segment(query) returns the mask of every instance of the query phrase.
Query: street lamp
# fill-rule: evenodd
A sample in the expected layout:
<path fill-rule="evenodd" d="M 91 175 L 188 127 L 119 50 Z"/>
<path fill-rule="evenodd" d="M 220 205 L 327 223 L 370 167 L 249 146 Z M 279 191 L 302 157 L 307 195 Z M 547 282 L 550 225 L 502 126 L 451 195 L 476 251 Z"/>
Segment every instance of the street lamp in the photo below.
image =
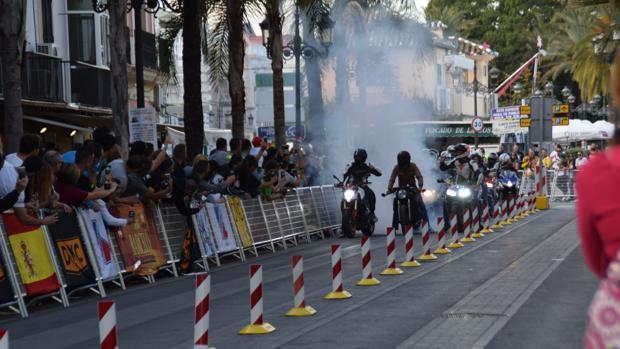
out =
<path fill-rule="evenodd" d="M 602 98 L 600 94 L 596 94 L 593 98 L 591 103 L 595 104 L 598 108 L 599 103 L 601 102 Z"/>
<path fill-rule="evenodd" d="M 554 90 L 554 86 L 552 82 L 550 81 L 544 85 L 544 90 L 545 94 L 550 96 L 552 95 Z"/>
<path fill-rule="evenodd" d="M 177 13 L 182 12 L 182 1 L 158 0 L 127 0 L 127 12 L 134 10 L 134 38 L 136 77 L 137 103 L 137 108 L 144 108 L 145 104 L 144 99 L 144 66 L 143 59 L 144 55 L 143 48 L 142 22 L 141 11 L 143 8 L 146 13 L 156 14 L 159 10 L 168 10 Z M 92 6 L 94 11 L 98 13 L 105 12 L 109 7 L 109 1 L 101 0 L 92 0 Z"/>
<path fill-rule="evenodd" d="M 576 99 L 576 97 L 571 93 L 567 98 L 568 103 L 571 105 L 573 105 L 575 103 Z"/>
<path fill-rule="evenodd" d="M 315 55 L 324 58 L 328 56 L 329 48 L 332 43 L 332 31 L 334 23 L 327 15 L 320 19 L 319 26 L 322 29 L 318 38 L 319 42 L 325 49 L 322 51 L 304 42 L 300 34 L 300 16 L 299 7 L 295 6 L 295 35 L 292 42 L 287 43 L 283 48 L 282 53 L 284 60 L 295 58 L 295 70 L 296 82 L 295 86 L 296 96 L 295 108 L 296 136 L 300 137 L 302 133 L 301 126 L 301 58 L 308 59 L 312 59 Z M 271 40 L 271 36 L 272 26 L 267 16 L 260 24 L 261 31 L 263 36 L 263 45 L 267 51 L 267 58 L 272 59 Z"/>
<path fill-rule="evenodd" d="M 538 89 L 534 92 L 534 96 L 537 97 L 542 97 L 544 94 L 542 90 Z"/>
<path fill-rule="evenodd" d="M 520 95 L 523 90 L 523 86 L 519 81 L 512 86 L 513 91 L 518 95 Z"/>
<path fill-rule="evenodd" d="M 570 89 L 566 86 L 561 90 L 561 93 L 564 99 L 568 99 L 568 97 L 572 94 Z"/>

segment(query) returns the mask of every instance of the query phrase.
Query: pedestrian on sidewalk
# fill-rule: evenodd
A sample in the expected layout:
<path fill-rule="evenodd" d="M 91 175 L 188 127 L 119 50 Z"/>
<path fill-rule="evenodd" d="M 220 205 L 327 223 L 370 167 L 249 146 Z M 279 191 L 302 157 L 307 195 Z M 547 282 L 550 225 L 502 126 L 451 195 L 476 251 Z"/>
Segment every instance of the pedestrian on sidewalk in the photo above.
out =
<path fill-rule="evenodd" d="M 588 314 L 588 323 L 585 336 L 585 348 L 606 348 L 617 347 L 620 342 L 620 288 L 619 277 L 620 265 L 616 263 L 620 249 L 620 236 L 617 231 L 620 224 L 620 202 L 618 198 L 620 194 L 620 134 L 616 123 L 616 133 L 613 141 L 614 145 L 603 154 L 591 157 L 588 163 L 582 166 L 577 176 L 577 215 L 582 248 L 587 266 L 602 280 L 598 290 L 590 306 Z M 620 107 L 620 55 L 616 54 L 611 77 L 611 94 L 616 108 Z M 609 268 L 611 263 L 613 267 Z"/>

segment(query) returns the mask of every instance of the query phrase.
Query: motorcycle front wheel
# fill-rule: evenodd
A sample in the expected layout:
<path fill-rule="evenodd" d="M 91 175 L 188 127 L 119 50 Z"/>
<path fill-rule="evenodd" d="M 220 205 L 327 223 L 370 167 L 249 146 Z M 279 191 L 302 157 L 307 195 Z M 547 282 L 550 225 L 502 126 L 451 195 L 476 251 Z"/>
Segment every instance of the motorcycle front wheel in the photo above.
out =
<path fill-rule="evenodd" d="M 366 236 L 372 236 L 374 232 L 375 228 L 375 223 L 369 223 L 363 228 L 362 229 L 362 233 Z"/>
<path fill-rule="evenodd" d="M 352 211 L 346 210 L 342 212 L 342 231 L 344 236 L 348 238 L 352 238 L 354 237 L 356 232 L 355 225 L 351 212 Z"/>

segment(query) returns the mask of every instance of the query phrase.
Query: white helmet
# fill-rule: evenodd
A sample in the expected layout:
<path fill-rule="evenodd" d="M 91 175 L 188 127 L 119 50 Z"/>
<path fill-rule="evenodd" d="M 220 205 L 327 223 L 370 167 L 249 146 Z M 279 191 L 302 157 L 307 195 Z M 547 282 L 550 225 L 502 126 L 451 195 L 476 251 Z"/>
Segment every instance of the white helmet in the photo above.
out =
<path fill-rule="evenodd" d="M 511 162 L 511 158 L 509 154 L 505 153 L 504 153 L 500 155 L 499 159 L 499 163 L 502 165 L 503 165 L 507 164 Z"/>

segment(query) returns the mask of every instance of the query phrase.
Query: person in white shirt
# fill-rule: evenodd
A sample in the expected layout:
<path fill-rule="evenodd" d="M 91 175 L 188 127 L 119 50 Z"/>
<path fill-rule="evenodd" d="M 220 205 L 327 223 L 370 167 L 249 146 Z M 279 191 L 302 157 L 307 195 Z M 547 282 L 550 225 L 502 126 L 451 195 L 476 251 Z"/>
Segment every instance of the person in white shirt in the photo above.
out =
<path fill-rule="evenodd" d="M 578 155 L 577 159 L 575 161 L 575 167 L 578 171 L 579 170 L 581 166 L 585 165 L 588 162 L 588 158 L 584 156 L 583 156 L 582 152 L 579 152 Z"/>
<path fill-rule="evenodd" d="M 22 166 L 24 161 L 29 157 L 38 155 L 40 146 L 40 136 L 33 134 L 24 134 L 20 140 L 19 151 L 16 153 L 12 153 L 5 156 L 5 161 L 16 167 Z"/>
<path fill-rule="evenodd" d="M 556 144 L 553 151 L 549 154 L 552 163 L 551 167 L 557 170 L 559 167 L 559 163 L 562 150 L 562 149 L 561 145 L 557 144 Z"/>

